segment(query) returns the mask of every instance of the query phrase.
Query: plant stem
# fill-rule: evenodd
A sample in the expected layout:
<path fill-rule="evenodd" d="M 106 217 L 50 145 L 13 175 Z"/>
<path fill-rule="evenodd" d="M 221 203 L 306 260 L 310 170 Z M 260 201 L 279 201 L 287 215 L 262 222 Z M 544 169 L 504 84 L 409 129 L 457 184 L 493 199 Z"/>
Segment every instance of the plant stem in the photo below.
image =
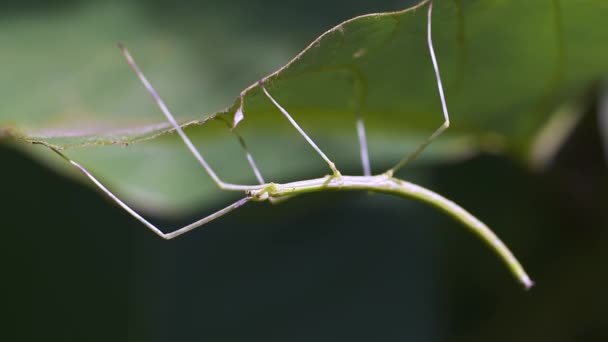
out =
<path fill-rule="evenodd" d="M 372 176 L 344 176 L 338 177 L 330 175 L 320 178 L 281 184 L 270 183 L 258 190 L 249 191 L 248 195 L 254 200 L 261 201 L 269 199 L 276 199 L 287 196 L 293 196 L 305 193 L 327 190 L 363 190 L 386 193 L 409 198 L 413 198 L 432 205 L 460 222 L 494 250 L 516 278 L 527 289 L 531 288 L 534 283 L 527 274 L 520 263 L 509 249 L 496 235 L 489 227 L 467 211 L 452 201 L 430 190 L 416 184 L 395 178 L 387 174 Z"/>

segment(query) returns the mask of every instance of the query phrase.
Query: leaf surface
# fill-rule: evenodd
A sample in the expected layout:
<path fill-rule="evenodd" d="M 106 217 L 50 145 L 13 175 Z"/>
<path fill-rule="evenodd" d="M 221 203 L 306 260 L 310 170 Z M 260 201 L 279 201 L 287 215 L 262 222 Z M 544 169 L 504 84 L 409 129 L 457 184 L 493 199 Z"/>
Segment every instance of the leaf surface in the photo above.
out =
<path fill-rule="evenodd" d="M 283 182 L 329 173 L 325 165 L 261 92 L 255 81 L 265 77 L 267 88 L 345 174 L 361 173 L 355 125 L 356 114 L 361 111 L 366 121 L 373 171 L 382 172 L 420 144 L 442 121 L 441 109 L 426 41 L 426 7 L 356 17 L 328 30 L 298 54 L 310 32 L 298 29 L 298 12 L 267 17 L 252 0 L 235 7 L 208 8 L 190 15 L 187 9 L 165 13 L 160 9 L 144 11 L 137 2 L 83 3 L 82 7 L 35 18 L 15 14 L 0 24 L 0 43 L 7 48 L 0 56 L 4 79 L 0 86 L 0 126 L 4 134 L 26 142 L 36 141 L 66 149 L 68 155 L 90 169 L 126 200 L 149 211 L 172 213 L 187 211 L 202 204 L 219 205 L 228 195 L 217 190 L 170 128 L 116 48 L 115 42 L 123 41 L 206 158 L 225 181 L 253 184 L 255 180 L 234 135 L 227 129 L 241 103 L 239 95 L 244 88 L 244 119 L 238 126 L 267 181 Z M 490 1 L 436 0 L 433 21 L 433 37 L 453 125 L 422 157 L 434 160 L 458 158 L 480 149 L 498 150 L 526 160 L 536 136 L 560 105 L 580 96 L 590 84 L 608 71 L 608 32 L 602 24 L 608 14 L 608 5 L 602 0 L 570 1 Z M 74 173 L 65 162 L 43 148 L 19 145 L 64 172 Z M 337 2 L 323 8 L 329 13 L 348 12 Z M 373 6 L 391 9 L 381 1 Z M 323 23 L 332 21 L 328 14 Z"/>

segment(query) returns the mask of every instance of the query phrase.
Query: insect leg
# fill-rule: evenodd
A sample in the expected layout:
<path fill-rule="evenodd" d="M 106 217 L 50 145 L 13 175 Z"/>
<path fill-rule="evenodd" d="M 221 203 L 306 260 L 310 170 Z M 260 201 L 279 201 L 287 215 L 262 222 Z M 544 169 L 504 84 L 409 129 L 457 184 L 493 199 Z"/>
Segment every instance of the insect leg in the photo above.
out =
<path fill-rule="evenodd" d="M 157 105 L 166 117 L 193 155 L 217 185 L 220 188 L 226 190 L 249 190 L 259 188 L 258 186 L 249 186 L 227 183 L 221 180 L 198 151 L 191 141 L 184 132 L 161 98 L 151 84 L 143 74 L 126 48 L 120 43 L 119 47 L 126 59 L 129 65 L 134 71 L 149 93 L 150 93 Z"/>
<path fill-rule="evenodd" d="M 325 154 L 314 142 L 304 131 L 284 108 L 278 104 L 278 103 L 269 93 L 265 87 L 262 80 L 259 83 L 262 89 L 265 94 L 270 100 L 281 112 L 295 128 L 313 148 L 329 166 L 333 173 L 337 177 L 341 177 L 340 173 L 335 166 L 335 165 Z"/>
<path fill-rule="evenodd" d="M 356 124 L 360 149 L 360 153 L 364 176 L 371 176 L 371 168 L 370 164 L 369 157 L 367 142 L 365 130 L 364 121 L 361 113 L 359 112 L 357 116 Z"/>
<path fill-rule="evenodd" d="M 115 195 L 87 170 L 82 166 L 69 158 L 54 148 L 50 148 L 56 153 L 78 169 L 84 174 L 100 189 L 116 203 L 132 216 L 162 238 L 168 240 L 188 232 L 220 217 L 234 210 L 250 201 L 252 197 L 245 197 L 218 211 L 199 220 L 169 233 L 165 233 L 147 220 L 121 200 Z"/>
<path fill-rule="evenodd" d="M 248 161 L 258 181 L 261 185 L 265 185 L 265 181 L 252 156 L 248 149 L 244 139 L 236 130 L 236 128 L 231 128 L 231 130 L 237 137 L 241 146 L 245 152 Z M 283 197 L 275 198 L 271 197 L 267 200 L 272 204 L 277 204 L 289 199 L 294 196 L 281 196 Z M 226 123 L 230 128 L 231 126 L 227 121 Z"/>
<path fill-rule="evenodd" d="M 352 72 L 353 78 L 353 91 L 355 99 L 356 126 L 360 152 L 360 155 L 362 166 L 364 176 L 371 176 L 371 169 L 366 135 L 363 114 L 365 106 L 367 94 L 367 83 L 364 75 L 358 66 L 352 65 L 347 69 Z"/>
<path fill-rule="evenodd" d="M 265 184 L 265 183 L 264 179 L 251 154 L 249 151 L 245 142 L 241 135 L 239 134 L 234 130 L 233 129 L 233 133 L 237 136 L 237 138 L 246 155 L 246 157 L 256 177 L 256 178 L 261 185 Z"/>
<path fill-rule="evenodd" d="M 231 126 L 231 124 L 222 117 L 215 117 L 224 122 L 230 130 L 236 136 L 238 141 L 245 153 L 249 164 L 252 169 L 255 176 L 258 181 L 261 185 L 265 184 L 264 179 L 251 154 L 248 149 L 244 139 L 236 130 L 236 127 Z"/>
<path fill-rule="evenodd" d="M 404 158 L 387 172 L 390 176 L 408 163 L 416 158 L 422 151 L 450 126 L 450 120 L 447 107 L 440 75 L 438 65 L 433 47 L 431 30 L 432 28 L 432 18 L 433 0 L 429 1 L 427 28 L 427 35 L 428 46 L 434 69 L 436 78 L 444 116 L 444 121 L 439 128 L 436 129 L 432 135 L 415 150 Z"/>

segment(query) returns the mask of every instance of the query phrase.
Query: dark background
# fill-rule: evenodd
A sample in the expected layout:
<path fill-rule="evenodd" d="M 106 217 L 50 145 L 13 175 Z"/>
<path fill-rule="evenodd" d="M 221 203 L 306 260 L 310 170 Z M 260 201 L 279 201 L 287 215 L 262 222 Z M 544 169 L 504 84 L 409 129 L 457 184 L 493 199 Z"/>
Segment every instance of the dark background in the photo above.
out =
<path fill-rule="evenodd" d="M 361 193 L 316 194 L 294 199 L 275 207 L 264 204 L 252 204 L 196 232 L 169 242 L 160 240 L 97 192 L 49 171 L 5 145 L 0 151 L 3 168 L 3 309 L 2 340 L 140 340 L 144 341 L 193 340 L 216 337 L 220 340 L 339 340 L 565 341 L 604 341 L 608 334 L 606 323 L 608 273 L 605 266 L 608 219 L 605 208 L 608 184 L 593 115 L 588 117 L 562 151 L 554 166 L 546 173 L 533 173 L 503 158 L 485 155 L 462 162 L 412 170 L 413 174 L 423 172 L 432 180 L 433 188 L 476 212 L 494 227 L 524 263 L 537 285 L 527 293 L 514 280 L 492 252 L 458 225 L 433 209 L 408 200 Z M 168 227 L 184 222 L 163 222 Z"/>
<path fill-rule="evenodd" d="M 463 161 L 410 167 L 403 174 L 404 179 L 423 180 L 425 185 L 464 206 L 491 225 L 518 256 L 537 284 L 530 292 L 524 291 L 490 250 L 458 224 L 433 209 L 413 201 L 363 193 L 321 193 L 296 198 L 279 205 L 252 204 L 193 233 L 169 242 L 160 240 L 99 193 L 40 165 L 9 143 L 0 145 L 2 204 L 2 320 L 0 340 L 11 341 L 180 341 L 203 340 L 236 341 L 252 340 L 381 341 L 606 341 L 608 337 L 608 312 L 607 229 L 608 177 L 597 124 L 596 97 L 582 120 L 546 171 L 534 171 L 505 157 L 483 154 Z M 368 11 L 363 4 L 335 3 L 336 11 L 315 11 L 315 1 L 269 1 L 263 15 L 282 6 L 296 6 L 303 16 L 275 23 L 302 29 L 312 17 L 328 24 Z M 44 7 L 36 1 L 3 4 L 2 17 L 35 11 L 57 11 L 58 2 Z M 172 7 L 171 17 L 220 4 L 212 1 Z M 170 2 L 145 2 L 152 16 L 161 19 Z M 179 226 L 196 216 L 177 221 L 154 218 L 161 226 Z M 64 1 L 62 7 L 76 6 L 79 1 Z M 325 17 L 321 14 L 337 12 L 343 17 Z"/>

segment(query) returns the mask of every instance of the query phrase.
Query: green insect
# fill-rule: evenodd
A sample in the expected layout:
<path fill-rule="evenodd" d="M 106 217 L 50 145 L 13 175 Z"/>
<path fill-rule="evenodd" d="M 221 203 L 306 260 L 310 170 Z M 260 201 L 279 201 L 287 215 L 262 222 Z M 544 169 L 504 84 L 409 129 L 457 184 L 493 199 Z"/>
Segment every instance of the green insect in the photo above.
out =
<path fill-rule="evenodd" d="M 222 209 L 197 221 L 170 232 L 166 233 L 147 220 L 116 196 L 83 166 L 67 157 L 57 150 L 53 150 L 77 168 L 108 196 L 131 215 L 163 239 L 172 239 L 220 217 L 250 202 L 270 201 L 272 202 L 308 192 L 326 190 L 359 190 L 381 192 L 414 198 L 435 206 L 462 223 L 494 249 L 518 280 L 528 289 L 534 285 L 521 265 L 508 248 L 485 224 L 455 203 L 432 191 L 415 184 L 393 177 L 394 173 L 416 158 L 421 152 L 450 126 L 450 119 L 432 41 L 432 22 L 433 0 L 429 0 L 418 5 L 428 4 L 427 34 L 428 48 L 434 69 L 444 117 L 444 122 L 419 146 L 390 169 L 378 175 L 372 175 L 368 154 L 364 122 L 361 114 L 357 118 L 357 129 L 363 172 L 361 176 L 342 175 L 334 163 L 317 145 L 296 122 L 286 109 L 281 106 L 272 96 L 265 85 L 265 79 L 260 80 L 255 86 L 259 86 L 265 95 L 280 111 L 290 123 L 327 164 L 332 174 L 324 177 L 282 184 L 266 183 L 240 135 L 239 140 L 246 153 L 250 165 L 260 184 L 254 185 L 231 184 L 223 181 L 208 163 L 184 132 L 161 98 L 139 68 L 135 61 L 124 46 L 119 46 L 128 63 L 151 95 L 158 106 L 198 162 L 219 188 L 223 190 L 242 192 L 244 197 Z M 242 105 L 235 116 L 236 124 L 243 115 Z"/>

